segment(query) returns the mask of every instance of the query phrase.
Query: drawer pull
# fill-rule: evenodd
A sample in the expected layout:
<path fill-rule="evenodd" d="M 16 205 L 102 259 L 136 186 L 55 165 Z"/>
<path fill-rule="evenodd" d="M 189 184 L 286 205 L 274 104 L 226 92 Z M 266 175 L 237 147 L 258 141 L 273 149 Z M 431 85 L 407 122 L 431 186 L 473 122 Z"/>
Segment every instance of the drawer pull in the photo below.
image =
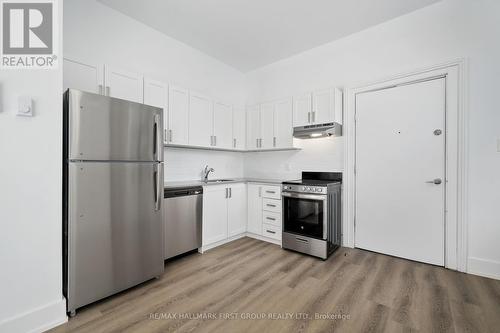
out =
<path fill-rule="evenodd" d="M 277 192 L 273 191 L 270 191 L 266 190 L 266 193 L 274 194 Z"/>
<path fill-rule="evenodd" d="M 269 204 L 265 204 L 269 207 L 276 207 L 276 205 Z"/>
<path fill-rule="evenodd" d="M 296 240 L 303 243 L 309 243 L 309 241 L 308 240 L 296 237 Z"/>
<path fill-rule="evenodd" d="M 276 219 L 271 217 L 266 217 L 266 219 L 274 221 L 276 221 Z"/>
<path fill-rule="evenodd" d="M 266 228 L 266 232 L 273 234 L 277 234 L 276 233 L 275 231 L 267 230 Z"/>

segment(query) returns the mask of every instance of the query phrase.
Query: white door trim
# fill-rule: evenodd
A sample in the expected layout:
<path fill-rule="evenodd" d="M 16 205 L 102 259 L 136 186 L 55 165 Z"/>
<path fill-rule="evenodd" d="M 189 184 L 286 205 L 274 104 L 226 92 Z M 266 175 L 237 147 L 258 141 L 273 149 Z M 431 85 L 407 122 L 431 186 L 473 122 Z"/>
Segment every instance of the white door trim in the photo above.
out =
<path fill-rule="evenodd" d="M 347 89 L 344 110 L 346 110 L 344 117 L 345 141 L 343 223 L 343 245 L 349 247 L 355 247 L 355 208 L 356 202 L 355 147 L 356 137 L 355 114 L 355 95 L 360 93 L 408 83 L 442 75 L 446 75 L 446 173 L 445 232 L 445 267 L 455 270 L 465 272 L 467 263 L 467 222 L 468 212 L 467 183 L 468 167 L 467 158 L 468 154 L 467 143 L 468 128 L 467 91 L 466 79 L 467 71 L 467 62 L 465 58 L 454 61 L 404 74 L 398 75 L 375 82 L 356 86 Z"/>

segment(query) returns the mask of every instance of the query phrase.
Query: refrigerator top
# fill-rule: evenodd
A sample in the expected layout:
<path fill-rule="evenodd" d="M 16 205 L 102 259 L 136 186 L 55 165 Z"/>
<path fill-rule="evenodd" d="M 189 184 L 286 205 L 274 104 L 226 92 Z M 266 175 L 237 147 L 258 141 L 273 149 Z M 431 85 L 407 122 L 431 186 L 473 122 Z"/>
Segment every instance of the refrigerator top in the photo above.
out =
<path fill-rule="evenodd" d="M 142 104 L 92 93 L 85 92 L 74 89 L 68 89 L 64 96 L 64 134 L 65 155 L 70 160 L 93 161 L 146 161 L 159 162 L 163 161 L 163 109 Z"/>

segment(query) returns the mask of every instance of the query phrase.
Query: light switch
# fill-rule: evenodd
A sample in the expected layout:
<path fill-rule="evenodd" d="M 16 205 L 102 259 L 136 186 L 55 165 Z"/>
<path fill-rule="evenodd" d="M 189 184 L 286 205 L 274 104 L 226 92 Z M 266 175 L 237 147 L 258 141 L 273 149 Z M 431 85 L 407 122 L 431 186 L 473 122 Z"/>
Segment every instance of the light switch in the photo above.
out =
<path fill-rule="evenodd" d="M 19 116 L 23 116 L 32 117 L 33 115 L 32 98 L 29 96 L 19 96 L 18 101 L 18 110 L 17 115 Z"/>

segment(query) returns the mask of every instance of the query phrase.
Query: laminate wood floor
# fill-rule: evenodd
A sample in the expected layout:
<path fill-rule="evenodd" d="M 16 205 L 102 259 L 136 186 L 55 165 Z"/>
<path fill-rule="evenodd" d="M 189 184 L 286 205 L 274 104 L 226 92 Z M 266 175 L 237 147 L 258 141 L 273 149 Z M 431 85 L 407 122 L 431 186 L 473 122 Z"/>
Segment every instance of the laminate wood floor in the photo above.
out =
<path fill-rule="evenodd" d="M 55 328 L 51 332 L 307 332 L 396 332 L 407 331 L 430 332 L 500 332 L 500 281 L 460 273 L 433 266 L 356 249 L 341 248 L 326 261 L 282 249 L 278 246 L 249 238 L 243 238 L 202 254 L 193 254 L 167 263 L 162 277 L 81 309 L 65 324 Z"/>

